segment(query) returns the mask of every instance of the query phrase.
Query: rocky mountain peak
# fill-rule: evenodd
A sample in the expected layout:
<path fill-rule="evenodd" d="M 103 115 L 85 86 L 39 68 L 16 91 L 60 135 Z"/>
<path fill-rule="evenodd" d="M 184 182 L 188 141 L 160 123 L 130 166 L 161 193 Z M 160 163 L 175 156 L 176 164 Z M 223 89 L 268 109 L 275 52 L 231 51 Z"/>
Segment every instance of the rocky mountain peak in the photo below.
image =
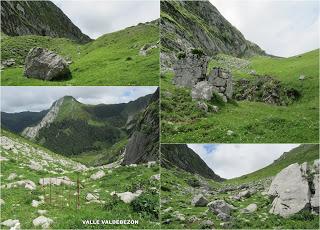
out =
<path fill-rule="evenodd" d="M 67 38 L 81 43 L 85 43 L 91 41 L 90 37 L 82 33 L 80 29 L 72 23 L 72 22 L 55 4 L 50 1 L 1 1 L 1 31 L 10 36 L 35 35 Z"/>

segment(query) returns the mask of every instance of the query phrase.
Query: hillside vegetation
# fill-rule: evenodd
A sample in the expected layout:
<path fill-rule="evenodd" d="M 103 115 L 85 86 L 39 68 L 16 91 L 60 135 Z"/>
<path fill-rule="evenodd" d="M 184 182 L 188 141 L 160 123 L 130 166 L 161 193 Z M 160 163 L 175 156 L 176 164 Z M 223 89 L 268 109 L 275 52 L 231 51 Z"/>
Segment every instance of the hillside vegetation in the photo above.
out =
<path fill-rule="evenodd" d="M 249 73 L 253 70 L 259 75 L 270 75 L 276 79 L 280 80 L 285 87 L 297 89 L 301 96 L 297 101 L 287 106 L 278 106 L 266 104 L 261 102 L 241 101 L 219 104 L 220 110 L 218 113 L 205 113 L 196 107 L 196 102 L 192 101 L 189 89 L 177 88 L 171 83 L 174 75 L 171 71 L 161 76 L 162 97 L 161 104 L 162 111 L 161 115 L 162 119 L 162 141 L 169 143 L 205 142 L 230 143 L 313 143 L 318 142 L 319 122 L 319 50 L 315 50 L 304 54 L 288 58 L 277 58 L 262 56 L 253 57 L 249 59 L 243 59 L 237 58 L 234 65 L 235 58 L 227 55 L 220 55 L 213 57 L 209 65 L 209 69 L 218 66 L 228 68 L 232 73 L 234 79 L 246 78 L 250 79 L 252 77 Z M 305 80 L 299 80 L 300 75 L 305 75 Z M 232 131 L 233 135 L 227 135 L 229 129 Z M 241 63 L 248 63 L 244 65 Z"/>
<path fill-rule="evenodd" d="M 79 229 L 92 228 L 127 228 L 129 225 L 86 225 L 81 221 L 97 219 L 103 220 L 130 219 L 140 221 L 135 225 L 130 225 L 130 228 L 158 228 L 159 196 L 158 192 L 159 182 L 149 178 L 159 172 L 159 168 L 156 164 L 150 167 L 146 165 L 140 165 L 136 167 L 128 167 L 117 164 L 111 165 L 107 168 L 87 168 L 83 165 L 62 156 L 6 131 L 2 130 L 1 145 L 1 171 L 2 179 L 1 198 L 4 202 L 1 206 L 1 215 L 0 222 L 10 219 L 18 219 L 22 229 L 28 229 L 41 228 L 33 226 L 33 220 L 40 216 L 39 210 L 46 210 L 45 216 L 53 221 L 49 227 L 53 229 L 68 229 L 75 228 Z M 51 178 L 64 177 L 68 178 L 75 184 L 71 185 L 60 185 L 44 186 L 39 185 L 41 178 Z M 125 192 L 134 192 L 140 189 L 144 192 L 131 203 L 125 203 L 116 196 L 111 194 L 114 191 L 118 193 Z M 8 184 L 30 179 L 34 184 L 34 189 L 27 189 L 22 186 L 8 187 Z M 101 170 L 105 172 L 105 176 L 99 179 L 93 180 L 90 176 Z M 89 193 L 94 194 L 97 200 L 89 202 L 87 198 Z M 31 168 L 33 163 L 42 165 L 41 169 Z M 12 179 L 7 178 L 13 173 L 17 175 Z M 78 191 L 76 181 L 80 181 L 80 188 Z M 34 206 L 35 201 L 39 201 L 38 206 Z"/>
<path fill-rule="evenodd" d="M 130 27 L 120 31 L 104 35 L 95 40 L 85 44 L 79 44 L 71 40 L 64 38 L 54 38 L 46 36 L 29 35 L 12 37 L 10 36 L 1 36 L 1 50 L 2 60 L 6 60 L 12 58 L 16 61 L 16 65 L 2 70 L 1 77 L 1 85 L 87 85 L 112 85 L 116 86 L 137 85 L 158 85 L 159 79 L 159 48 L 151 49 L 146 56 L 139 55 L 140 49 L 146 45 L 156 45 L 159 40 L 159 28 L 157 22 L 152 22 Z M 30 49 L 34 47 L 42 47 L 56 52 L 72 62 L 69 67 L 71 72 L 72 78 L 61 81 L 44 81 L 36 79 L 30 79 L 23 76 L 23 67 L 25 58 Z"/>

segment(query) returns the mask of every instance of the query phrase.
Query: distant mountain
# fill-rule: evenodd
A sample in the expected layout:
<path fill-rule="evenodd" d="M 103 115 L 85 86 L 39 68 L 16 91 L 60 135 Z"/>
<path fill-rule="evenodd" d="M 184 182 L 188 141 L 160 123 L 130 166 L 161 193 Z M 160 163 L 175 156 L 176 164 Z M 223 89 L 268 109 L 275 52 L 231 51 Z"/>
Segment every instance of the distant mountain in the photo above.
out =
<path fill-rule="evenodd" d="M 212 169 L 208 167 L 208 165 L 202 160 L 198 154 L 197 154 L 185 144 L 161 144 L 161 164 L 163 167 L 170 168 L 176 167 L 183 170 L 194 174 L 198 174 L 206 178 L 212 179 L 216 181 L 223 181 L 224 179 L 214 173 Z"/>
<path fill-rule="evenodd" d="M 32 113 L 32 116 L 24 117 L 24 126 L 19 122 L 23 119 L 13 119 L 19 115 L 16 114 L 6 114 L 6 118 L 5 123 L 2 121 L 4 127 L 12 131 L 21 130 L 20 134 L 48 148 L 53 151 L 61 153 L 65 155 L 78 155 L 85 152 L 92 151 L 98 151 L 111 146 L 129 135 L 125 127 L 128 122 L 138 113 L 144 110 L 153 95 L 148 95 L 127 103 L 105 105 L 103 104 L 97 105 L 88 105 L 80 103 L 74 98 L 70 96 L 66 96 L 54 102 L 45 115 L 41 112 L 37 113 Z"/>
<path fill-rule="evenodd" d="M 26 127 L 31 126 L 36 124 L 47 114 L 48 110 L 44 110 L 40 112 L 32 112 L 26 111 L 28 112 L 11 113 L 1 112 L 1 122 L 2 128 L 4 128 L 10 130 L 15 133 L 19 133 L 23 131 Z"/>
<path fill-rule="evenodd" d="M 245 39 L 241 32 L 231 25 L 209 1 L 205 0 L 206 1 L 161 1 L 161 36 L 162 54 L 167 54 L 173 52 L 185 51 L 190 48 L 201 48 L 207 55 L 211 56 L 219 53 L 223 53 L 241 57 L 241 56 L 264 55 L 265 53 L 259 46 Z"/>
<path fill-rule="evenodd" d="M 30 35 L 37 35 L 55 37 L 68 38 L 81 43 L 85 43 L 92 40 L 87 35 L 83 34 L 79 28 L 73 24 L 71 20 L 53 3 L 50 1 L 1 1 L 1 31 L 7 35 L 11 36 Z"/>

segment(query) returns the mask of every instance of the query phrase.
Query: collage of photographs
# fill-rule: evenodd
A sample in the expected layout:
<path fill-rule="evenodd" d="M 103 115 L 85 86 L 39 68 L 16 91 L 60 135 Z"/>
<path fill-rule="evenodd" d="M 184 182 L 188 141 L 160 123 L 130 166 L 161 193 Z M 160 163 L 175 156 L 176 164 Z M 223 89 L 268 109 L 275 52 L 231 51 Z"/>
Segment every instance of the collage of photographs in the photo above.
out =
<path fill-rule="evenodd" d="M 1 61 L 0 228 L 13 230 L 26 229 L 319 229 L 320 162 L 319 149 L 319 61 L 320 9 L 318 0 L 85 0 L 19 1 L 1 0 Z"/>

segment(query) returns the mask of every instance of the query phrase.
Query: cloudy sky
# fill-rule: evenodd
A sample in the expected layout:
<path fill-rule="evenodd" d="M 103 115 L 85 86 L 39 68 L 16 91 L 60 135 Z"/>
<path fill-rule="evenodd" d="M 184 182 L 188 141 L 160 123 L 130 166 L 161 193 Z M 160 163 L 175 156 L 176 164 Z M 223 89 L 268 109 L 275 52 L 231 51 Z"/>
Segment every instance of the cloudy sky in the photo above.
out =
<path fill-rule="evenodd" d="M 7 112 L 36 111 L 47 109 L 51 106 L 53 102 L 62 97 L 68 95 L 72 96 L 82 103 L 89 104 L 114 104 L 128 102 L 148 94 L 154 93 L 157 87 L 73 87 L 26 87 L 9 87 L 1 86 L 1 107 L 2 111 Z"/>
<path fill-rule="evenodd" d="M 285 57 L 293 56 L 299 54 L 315 49 L 319 48 L 319 1 L 315 0 L 226 0 L 209 0 L 230 23 L 242 32 L 247 39 L 257 44 L 269 54 Z"/>
<path fill-rule="evenodd" d="M 92 38 L 96 38 L 104 34 L 120 30 L 137 24 L 143 22 L 151 21 L 160 17 L 160 5 L 158 0 L 86 0 L 52 0 L 70 19 L 74 24 L 80 28 L 82 32 L 88 35 Z"/>
<path fill-rule="evenodd" d="M 255 171 L 264 167 L 272 163 L 276 159 L 281 156 L 284 152 L 288 151 L 298 146 L 297 144 L 219 144 L 215 145 L 211 144 L 188 144 L 188 146 L 196 152 L 207 164 L 215 173 L 224 178 L 228 179 L 241 176 Z"/>

